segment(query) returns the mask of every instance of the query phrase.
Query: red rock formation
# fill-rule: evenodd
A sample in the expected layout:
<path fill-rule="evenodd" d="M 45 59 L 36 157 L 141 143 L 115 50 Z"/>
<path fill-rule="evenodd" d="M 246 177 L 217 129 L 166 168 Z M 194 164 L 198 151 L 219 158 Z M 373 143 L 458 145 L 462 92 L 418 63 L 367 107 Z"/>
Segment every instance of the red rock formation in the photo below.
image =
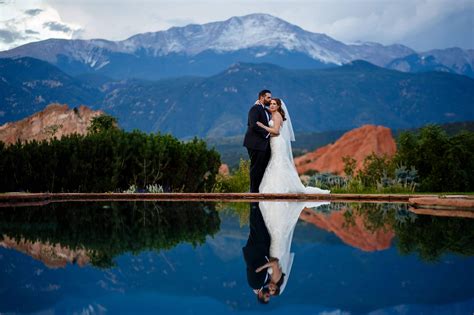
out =
<path fill-rule="evenodd" d="M 315 170 L 319 172 L 329 172 L 337 174 L 344 174 L 344 164 L 342 160 L 343 156 L 349 156 L 353 158 L 357 161 L 356 166 L 356 172 L 362 168 L 364 159 L 369 155 L 373 153 L 380 155 L 386 155 L 390 157 L 394 155 L 396 151 L 396 144 L 390 129 L 382 126 L 369 125 L 365 125 L 359 128 L 354 129 L 346 133 L 334 143 L 317 149 L 313 152 L 308 153 L 302 156 L 295 158 L 295 164 L 300 175 L 309 170 Z"/>
<path fill-rule="evenodd" d="M 91 119 L 96 116 L 103 114 L 103 111 L 95 111 L 83 105 L 79 106 L 76 110 L 70 109 L 67 105 L 55 104 L 50 104 L 45 109 L 19 121 L 15 122 L 10 122 L 0 126 L 0 140 L 8 144 L 15 143 L 18 139 L 22 140 L 42 140 L 52 138 L 53 135 L 59 139 L 64 135 L 74 133 L 83 134 L 87 134 L 87 128 L 90 124 Z"/>
<path fill-rule="evenodd" d="M 226 164 L 221 164 L 219 168 L 219 169 L 218 173 L 224 176 L 226 176 L 230 174 L 228 165 Z"/>
<path fill-rule="evenodd" d="M 48 268 L 56 268 L 65 267 L 69 263 L 76 263 L 82 267 L 89 263 L 90 259 L 86 250 L 82 249 L 76 250 L 72 250 L 66 247 L 63 247 L 59 244 L 54 245 L 46 243 L 26 241 L 22 240 L 18 241 L 3 234 L 3 239 L 0 243 L 0 246 L 16 250 L 24 253 L 34 258 L 43 262 Z"/>
<path fill-rule="evenodd" d="M 300 219 L 306 222 L 313 224 L 317 227 L 336 234 L 344 243 L 362 250 L 365 251 L 375 251 L 388 249 L 395 234 L 394 232 L 387 227 L 373 232 L 370 231 L 365 228 L 363 218 L 360 216 L 355 216 L 354 224 L 352 225 L 347 224 L 344 217 L 344 210 L 334 211 L 328 214 L 320 213 L 313 211 L 310 209 L 304 209 L 300 215 Z"/>

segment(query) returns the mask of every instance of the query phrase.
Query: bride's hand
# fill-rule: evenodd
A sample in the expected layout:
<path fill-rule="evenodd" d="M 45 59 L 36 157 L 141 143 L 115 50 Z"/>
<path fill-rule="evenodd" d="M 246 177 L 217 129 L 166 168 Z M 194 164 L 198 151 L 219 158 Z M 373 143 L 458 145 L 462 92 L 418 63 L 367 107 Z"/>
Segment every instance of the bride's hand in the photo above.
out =
<path fill-rule="evenodd" d="M 256 122 L 256 123 L 259 127 L 264 128 L 265 128 L 265 125 L 259 121 Z"/>

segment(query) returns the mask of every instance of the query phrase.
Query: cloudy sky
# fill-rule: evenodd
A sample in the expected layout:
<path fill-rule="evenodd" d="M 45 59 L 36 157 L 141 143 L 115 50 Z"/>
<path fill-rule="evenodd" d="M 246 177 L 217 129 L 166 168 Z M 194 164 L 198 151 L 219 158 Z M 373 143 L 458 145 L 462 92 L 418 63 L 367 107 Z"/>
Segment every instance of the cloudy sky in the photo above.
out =
<path fill-rule="evenodd" d="M 267 13 L 281 18 L 312 32 L 324 33 L 338 40 L 348 43 L 358 41 L 373 41 L 385 44 L 401 43 L 420 51 L 457 46 L 464 48 L 474 49 L 474 0 L 307 0 L 282 1 L 278 0 L 209 0 L 205 1 L 195 0 L 133 0 L 0 0 L 0 51 L 12 48 L 29 42 L 52 38 L 79 38 L 83 39 L 98 38 L 113 40 L 122 40 L 138 33 L 158 31 L 174 26 L 182 26 L 192 23 L 203 23 L 222 20 L 252 13 Z"/>

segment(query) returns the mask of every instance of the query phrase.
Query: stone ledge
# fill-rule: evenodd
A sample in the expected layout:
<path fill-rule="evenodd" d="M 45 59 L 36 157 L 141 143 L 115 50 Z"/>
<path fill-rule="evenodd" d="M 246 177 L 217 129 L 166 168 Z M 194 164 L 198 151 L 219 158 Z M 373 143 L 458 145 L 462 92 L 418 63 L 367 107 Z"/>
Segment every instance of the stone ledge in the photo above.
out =
<path fill-rule="evenodd" d="M 0 195 L 0 206 L 6 207 L 14 205 L 16 206 L 23 205 L 44 205 L 50 202 L 91 201 L 220 201 L 247 202 L 267 200 L 278 201 L 295 201 L 306 200 L 344 202 L 397 203 L 407 203 L 409 199 L 427 195 L 383 194 L 269 194 L 247 193 L 5 193 Z"/>
<path fill-rule="evenodd" d="M 458 195 L 450 195 L 448 196 L 433 196 L 413 197 L 409 199 L 409 202 L 412 207 L 420 209 L 420 208 L 433 209 L 455 209 L 474 210 L 474 196 Z"/>

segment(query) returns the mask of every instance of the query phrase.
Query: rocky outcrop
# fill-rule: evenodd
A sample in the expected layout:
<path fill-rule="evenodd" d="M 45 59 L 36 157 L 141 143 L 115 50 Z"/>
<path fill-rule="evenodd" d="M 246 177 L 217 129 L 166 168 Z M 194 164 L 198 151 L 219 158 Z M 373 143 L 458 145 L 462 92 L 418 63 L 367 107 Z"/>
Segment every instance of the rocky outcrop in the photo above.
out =
<path fill-rule="evenodd" d="M 302 156 L 295 158 L 295 164 L 300 175 L 310 170 L 314 170 L 320 172 L 328 172 L 336 174 L 344 174 L 344 164 L 342 160 L 343 156 L 350 156 L 356 160 L 356 172 L 362 168 L 364 159 L 372 153 L 379 155 L 386 155 L 390 157 L 396 153 L 396 144 L 390 129 L 382 126 L 369 125 L 365 125 L 360 128 L 354 129 L 346 133 L 334 143 L 317 149 L 313 152 L 308 153 Z"/>
<path fill-rule="evenodd" d="M 10 122 L 0 126 L 0 140 L 8 144 L 14 143 L 18 140 L 24 141 L 29 140 L 43 140 L 51 138 L 54 136 L 59 139 L 64 135 L 73 133 L 86 134 L 92 118 L 100 115 L 104 113 L 103 111 L 95 111 L 83 105 L 76 108 L 70 109 L 66 104 L 50 104 L 45 109 L 19 121 L 15 122 Z"/>
<path fill-rule="evenodd" d="M 77 264 L 82 267 L 89 263 L 90 259 L 86 250 L 82 249 L 74 250 L 64 247 L 59 244 L 52 245 L 54 244 L 26 241 L 22 239 L 18 241 L 3 234 L 3 239 L 0 243 L 0 246 L 16 250 L 43 262 L 48 268 L 56 268 L 65 267 L 68 263 L 73 264 Z"/>
<path fill-rule="evenodd" d="M 333 233 L 346 244 L 364 251 L 375 251 L 384 250 L 390 248 L 393 237 L 394 238 L 395 234 L 388 226 L 383 229 L 380 229 L 374 232 L 370 231 L 365 227 L 364 220 L 362 217 L 354 213 L 353 224 L 348 224 L 344 216 L 344 210 L 336 211 L 327 214 L 314 211 L 310 209 L 304 209 L 300 215 L 300 219 L 304 221 L 312 224 L 320 228 Z"/>
<path fill-rule="evenodd" d="M 230 173 L 228 165 L 223 163 L 223 164 L 220 165 L 218 172 L 219 174 L 224 176 L 228 176 Z"/>

